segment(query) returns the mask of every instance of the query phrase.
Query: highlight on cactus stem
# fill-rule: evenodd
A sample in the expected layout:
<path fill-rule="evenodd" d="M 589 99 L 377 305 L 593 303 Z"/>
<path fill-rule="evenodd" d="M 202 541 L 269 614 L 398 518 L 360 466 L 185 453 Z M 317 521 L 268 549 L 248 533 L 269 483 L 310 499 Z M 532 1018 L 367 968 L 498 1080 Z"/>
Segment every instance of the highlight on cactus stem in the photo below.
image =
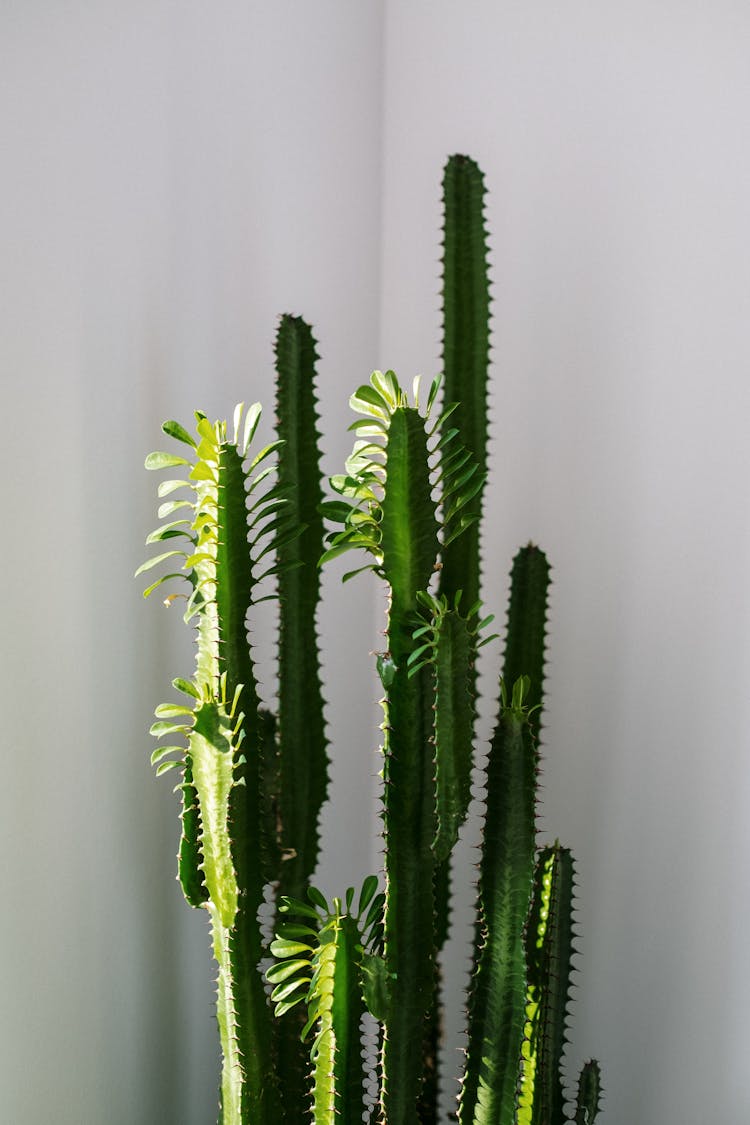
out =
<path fill-rule="evenodd" d="M 601 1107 L 601 1077 L 597 1061 L 585 1062 L 575 1091 L 566 1088 L 563 1071 L 570 1016 L 574 866 L 569 849 L 541 845 L 537 832 L 549 565 L 541 549 L 530 542 L 513 560 L 503 659 L 493 657 L 492 616 L 481 607 L 481 503 L 488 469 L 487 381 L 489 346 L 489 298 L 483 174 L 468 156 L 451 157 L 444 174 L 443 375 L 406 387 L 393 371 L 377 372 L 352 395 L 354 447 L 341 473 L 322 486 L 316 393 L 318 349 L 310 326 L 298 316 L 282 316 L 276 338 L 276 434 L 256 449 L 262 408 L 237 406 L 232 427 L 196 412 L 194 434 L 174 420 L 162 426 L 181 451 L 150 454 L 147 468 L 174 471 L 158 485 L 160 526 L 146 539 L 157 551 L 137 572 L 163 569 L 144 594 L 167 587 L 167 605 L 184 598 L 185 619 L 195 632 L 195 671 L 172 680 L 177 697 L 159 706 L 151 732 L 162 744 L 151 756 L 158 775 L 176 771 L 182 810 L 177 875 L 188 904 L 207 913 L 217 971 L 217 1019 L 222 1052 L 217 1115 L 220 1125 L 434 1125 L 447 1119 L 470 1125 L 594 1125 Z M 352 551 L 356 557 L 343 581 L 369 571 L 388 595 L 385 644 L 374 659 L 382 687 L 382 783 L 379 795 L 384 847 L 383 873 L 329 901 L 312 882 L 320 861 L 320 822 L 330 767 L 317 630 L 321 567 Z M 476 789 L 484 794 L 472 972 L 467 997 L 467 1049 L 459 1088 L 451 1108 L 451 1071 L 440 1070 L 444 990 L 439 958 L 452 922 L 451 872 L 456 848 Z M 275 706 L 260 699 L 252 641 L 258 604 L 271 598 L 278 609 Z M 478 661 L 495 661 L 497 716 L 487 755 L 477 755 Z M 374 732 L 362 735 L 363 782 Z"/>

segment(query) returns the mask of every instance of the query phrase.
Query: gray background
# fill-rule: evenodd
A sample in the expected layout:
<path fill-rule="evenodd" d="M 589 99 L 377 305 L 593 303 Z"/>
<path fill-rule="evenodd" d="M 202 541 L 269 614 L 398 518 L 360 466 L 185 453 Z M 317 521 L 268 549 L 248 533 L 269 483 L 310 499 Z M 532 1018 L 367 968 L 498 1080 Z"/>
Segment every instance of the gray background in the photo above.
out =
<path fill-rule="evenodd" d="M 206 924 L 185 907 L 173 876 L 178 824 L 169 781 L 153 782 L 146 728 L 173 675 L 190 673 L 189 639 L 177 613 L 143 601 L 133 575 L 154 520 L 154 479 L 140 469 L 167 415 L 188 420 L 194 406 L 225 417 L 238 399 L 272 401 L 272 341 L 279 312 L 302 313 L 318 331 L 326 472 L 338 472 L 349 446 L 347 394 L 377 366 L 430 376 L 438 370 L 440 175 L 448 152 L 470 152 L 486 171 L 494 282 L 493 467 L 485 557 L 487 609 L 503 613 L 508 568 L 516 546 L 533 538 L 554 562 L 543 829 L 573 847 L 578 860 L 581 957 L 570 1064 L 596 1053 L 605 1067 L 607 1125 L 743 1125 L 750 1112 L 748 907 L 748 454 L 750 263 L 750 10 L 742 3 L 485 2 L 144 2 L 5 0 L 0 6 L 0 316 L 4 489 L 2 700 L 0 1119 L 16 1125 L 203 1125 L 214 1120 L 217 1066 Z M 379 646 L 384 595 L 365 579 L 342 588 L 331 566 L 321 618 L 335 767 L 320 883 L 337 892 L 378 866 L 375 804 L 379 715 L 368 653 Z M 273 698 L 269 612 L 257 627 L 267 698 Z M 456 880 L 469 901 L 475 828 L 467 829 Z M 462 924 L 448 954 L 457 992 L 471 932 Z M 491 723 L 495 649 L 483 667 L 485 731 Z M 447 1051 L 453 1061 L 461 1027 L 453 1019 Z"/>

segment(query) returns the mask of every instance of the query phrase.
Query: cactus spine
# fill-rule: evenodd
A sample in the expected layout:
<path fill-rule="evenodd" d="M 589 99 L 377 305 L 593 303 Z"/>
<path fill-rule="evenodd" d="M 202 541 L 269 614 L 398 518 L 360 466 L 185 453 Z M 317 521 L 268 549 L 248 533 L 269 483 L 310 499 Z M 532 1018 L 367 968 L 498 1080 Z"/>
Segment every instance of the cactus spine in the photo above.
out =
<path fill-rule="evenodd" d="M 422 399 L 419 379 L 409 394 L 393 372 L 377 372 L 351 396 L 356 439 L 344 473 L 331 479 L 333 498 L 322 499 L 314 388 L 316 346 L 309 326 L 297 317 L 283 316 L 276 339 L 278 438 L 256 453 L 252 449 L 261 408 L 237 409 L 232 441 L 225 425 L 197 413 L 195 438 L 176 422 L 164 423 L 165 433 L 189 447 L 191 458 L 161 452 L 146 459 L 149 469 L 177 468 L 188 476 L 159 485 L 162 499 L 187 486 L 190 495 L 161 504 L 162 525 L 147 541 L 174 544 L 140 568 L 181 560 L 145 592 L 179 578 L 186 580 L 186 619 L 196 623 L 196 667 L 193 679 L 173 681 L 188 702 L 163 704 L 151 733 L 180 741 L 154 752 L 157 773 L 181 769 L 182 821 L 178 874 L 186 900 L 209 913 L 218 972 L 217 1014 L 223 1055 L 219 1117 L 221 1125 L 354 1125 L 432 1125 L 439 1120 L 440 979 L 437 959 L 449 926 L 451 856 L 469 807 L 474 767 L 477 652 L 493 638 L 480 608 L 480 525 L 486 469 L 489 305 L 483 174 L 467 157 L 452 157 L 445 170 L 444 377 L 433 381 Z M 573 1115 L 578 1125 L 594 1125 L 602 1099 L 598 1063 L 584 1064 L 574 1101 L 567 1103 L 562 1075 L 572 951 L 573 861 L 567 849 L 537 845 L 536 814 L 549 568 L 544 554 L 531 543 L 517 554 L 513 569 L 497 722 L 481 784 L 487 795 L 479 871 L 474 967 L 468 998 L 468 1045 L 457 1110 L 459 1125 L 561 1125 Z M 383 888 L 374 874 L 331 905 L 311 883 L 318 860 L 320 811 L 326 796 L 328 760 L 315 619 L 319 600 L 318 566 L 353 550 L 361 559 L 345 579 L 369 569 L 385 584 L 388 596 L 386 647 L 376 658 L 383 690 L 382 813 L 385 854 Z M 279 608 L 278 713 L 261 708 L 247 629 L 272 577 Z M 373 1075 L 362 1055 L 362 1020 L 367 1010 L 379 1029 L 379 1054 Z M 276 903 L 276 936 L 269 944 L 258 921 L 259 908 L 271 895 Z M 272 957 L 264 985 L 261 961 Z"/>

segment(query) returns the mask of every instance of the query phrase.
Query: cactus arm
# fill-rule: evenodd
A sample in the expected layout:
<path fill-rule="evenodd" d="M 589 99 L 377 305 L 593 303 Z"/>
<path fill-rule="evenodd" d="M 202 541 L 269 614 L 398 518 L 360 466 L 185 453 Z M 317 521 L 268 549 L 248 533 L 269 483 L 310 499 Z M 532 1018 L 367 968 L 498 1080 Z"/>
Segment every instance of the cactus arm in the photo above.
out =
<path fill-rule="evenodd" d="M 179 868 L 183 884 L 194 896 L 198 873 L 202 876 L 219 970 L 219 1020 L 224 1060 L 222 1074 L 222 1119 L 225 1125 L 274 1125 L 283 1119 L 272 1064 L 271 1014 L 258 968 L 263 944 L 256 913 L 263 896 L 265 811 L 262 790 L 265 724 L 258 713 L 258 698 L 245 621 L 257 581 L 256 572 L 269 547 L 260 541 L 272 530 L 280 499 L 277 487 L 266 485 L 251 509 L 252 542 L 248 538 L 248 498 L 268 475 L 261 466 L 274 447 L 263 449 L 246 470 L 244 459 L 260 410 L 251 408 L 243 441 L 228 441 L 225 423 L 209 423 L 203 414 L 196 414 L 198 440 L 188 480 L 194 490 L 191 555 L 182 552 L 191 590 L 185 619 L 197 618 L 196 672 L 192 683 L 177 680 L 174 685 L 194 698 L 193 723 L 183 764 L 183 789 L 188 818 L 184 816 Z M 234 723 L 231 743 L 219 738 L 224 710 Z M 170 455 L 155 455 L 148 467 L 166 467 L 176 462 Z M 152 732 L 165 734 L 178 728 L 165 722 Z M 162 714 L 181 709 L 165 704 Z"/>
<path fill-rule="evenodd" d="M 506 684 L 513 684 L 520 676 L 528 676 L 530 681 L 527 700 L 532 728 L 535 738 L 539 737 L 544 690 L 544 676 L 547 606 L 550 567 L 544 553 L 532 543 L 518 551 L 513 562 L 503 672 L 503 679 Z"/>
<path fill-rule="evenodd" d="M 601 1100 L 601 1076 L 598 1062 L 590 1059 L 582 1068 L 579 1078 L 575 1119 L 575 1125 L 593 1125 L 598 1114 Z"/>
<path fill-rule="evenodd" d="M 435 680 L 434 727 L 434 758 L 437 828 L 433 848 L 437 862 L 442 865 L 449 857 L 467 813 L 471 797 L 471 775 L 473 759 L 473 733 L 475 705 L 472 677 L 479 630 L 492 620 L 491 616 L 479 623 L 475 608 L 465 617 L 443 597 L 436 598 L 424 592 L 417 597 L 427 614 L 427 623 L 420 626 L 413 634 L 415 646 L 408 660 L 412 675 L 429 664 Z M 482 644 L 494 638 L 487 637 Z"/>
<path fill-rule="evenodd" d="M 350 400 L 365 417 L 345 477 L 332 481 L 352 507 L 328 506 L 327 515 L 344 519 L 344 530 L 329 538 L 329 555 L 354 547 L 366 549 L 374 560 L 370 565 L 387 581 L 390 592 L 386 653 L 378 661 L 384 686 L 384 818 L 386 889 L 384 936 L 387 972 L 397 980 L 399 1003 L 390 1007 L 383 1041 L 381 1115 L 392 1125 L 412 1125 L 424 1076 L 423 1043 L 430 1043 L 429 1014 L 434 1004 L 435 913 L 434 885 L 437 819 L 434 772 L 434 684 L 430 669 L 408 664 L 413 653 L 420 655 L 413 636 L 420 596 L 429 584 L 443 540 L 461 532 L 466 508 L 479 483 L 473 461 L 455 443 L 455 431 L 445 430 L 443 417 L 427 431 L 426 422 L 438 385 L 432 384 L 425 418 L 409 402 L 392 372 L 377 373 Z M 439 482 L 442 493 L 439 515 L 432 491 Z M 439 462 L 434 471 L 430 467 L 434 454 Z"/>
<path fill-rule="evenodd" d="M 320 573 L 317 565 L 323 549 L 322 499 L 314 380 L 317 351 L 311 329 L 300 317 L 282 316 L 275 342 L 277 436 L 283 443 L 279 452 L 278 485 L 285 502 L 278 548 L 279 573 L 278 690 L 278 791 L 279 861 L 273 875 L 278 903 L 285 895 L 302 899 L 317 862 L 319 850 L 319 819 L 328 784 L 328 761 L 316 620 L 320 594 Z M 284 1074 L 288 1125 L 301 1125 L 305 1122 L 308 1060 L 300 1041 L 302 1011 L 298 1007 L 292 1015 L 274 1024 L 279 1071 Z"/>
<path fill-rule="evenodd" d="M 565 1119 L 563 1090 L 560 1069 L 564 1049 L 572 954 L 573 863 L 570 851 L 556 844 L 542 851 L 537 864 L 534 892 L 527 933 L 528 988 L 526 1042 L 524 1049 L 524 1075 L 519 1123 L 531 1125 L 563 1125 Z"/>
<path fill-rule="evenodd" d="M 396 668 L 385 706 L 384 812 L 386 859 L 385 955 L 388 968 L 398 982 L 399 1002 L 389 1010 L 383 1053 L 383 1114 L 392 1125 L 413 1121 L 423 1068 L 422 1051 L 425 1018 L 430 1004 L 434 939 L 433 843 L 436 831 L 431 738 L 433 693 L 430 674 L 425 668 L 410 677 L 407 662 L 413 646 L 412 634 L 417 592 L 427 588 L 438 549 L 437 526 L 430 490 L 427 444 L 422 418 L 414 411 L 404 409 L 394 412 L 387 441 L 387 483 L 383 505 L 382 538 L 384 572 L 392 593 L 388 624 L 388 647 Z"/>
<path fill-rule="evenodd" d="M 313 976 L 315 997 L 313 1011 L 316 1015 L 318 1030 L 312 1055 L 314 1062 L 314 1114 L 316 1125 L 336 1125 L 337 1121 L 361 1122 L 364 1110 L 362 1056 L 359 1036 L 364 1007 L 362 996 L 360 963 L 361 957 L 360 935 L 355 920 L 348 916 L 342 916 L 338 911 L 320 934 L 320 942 Z"/>
<path fill-rule="evenodd" d="M 519 1063 L 525 1018 L 526 972 L 523 933 L 533 881 L 536 754 L 523 696 L 525 681 L 515 683 L 511 705 L 503 705 L 490 749 L 487 771 L 487 806 L 480 872 L 479 899 L 480 922 L 470 1003 L 467 1059 L 458 1112 L 461 1125 L 514 1125 L 516 1107 Z"/>
<path fill-rule="evenodd" d="M 287 1020 L 287 1014 L 303 1001 L 308 1019 L 302 1031 L 303 1040 L 316 1031 L 311 1053 L 313 1065 L 312 1109 L 315 1125 L 334 1125 L 338 1122 L 361 1122 L 364 1112 L 364 1071 L 360 1040 L 360 1024 L 365 1011 L 364 945 L 371 945 L 382 908 L 382 896 L 373 898 L 378 880 L 369 876 L 362 888 L 357 916 L 351 914 L 352 890 L 348 892 L 345 910 L 340 900 L 334 899 L 332 910 L 317 888 L 308 889 L 308 900 L 315 904 L 315 909 L 303 901 L 287 898 L 282 901 L 281 911 L 302 917 L 303 923 L 282 923 L 270 950 L 278 961 L 267 971 L 277 1015 Z"/>
<path fill-rule="evenodd" d="M 453 423 L 460 430 L 462 442 L 473 455 L 483 480 L 487 466 L 487 378 L 489 362 L 489 293 L 486 232 L 484 222 L 484 183 L 482 174 L 475 162 L 467 157 L 456 155 L 447 161 L 443 182 L 444 220 L 443 295 L 443 368 L 445 401 L 458 403 Z M 462 588 L 468 606 L 478 602 L 480 595 L 479 525 L 477 521 L 460 539 L 446 546 L 443 552 L 440 591 L 452 598 Z M 482 507 L 481 489 L 472 500 L 468 513 L 478 518 Z"/>
<path fill-rule="evenodd" d="M 283 316 L 276 339 L 278 436 L 284 443 L 279 454 L 278 485 L 286 502 L 282 524 L 293 533 L 281 536 L 279 547 L 279 736 L 282 842 L 287 856 L 281 870 L 280 894 L 302 898 L 317 861 L 319 846 L 319 816 L 326 795 L 328 764 L 315 616 L 320 598 L 320 578 L 317 564 L 323 550 L 323 521 L 319 511 L 323 498 L 319 465 L 317 419 L 314 389 L 316 350 L 311 328 L 300 318 Z"/>

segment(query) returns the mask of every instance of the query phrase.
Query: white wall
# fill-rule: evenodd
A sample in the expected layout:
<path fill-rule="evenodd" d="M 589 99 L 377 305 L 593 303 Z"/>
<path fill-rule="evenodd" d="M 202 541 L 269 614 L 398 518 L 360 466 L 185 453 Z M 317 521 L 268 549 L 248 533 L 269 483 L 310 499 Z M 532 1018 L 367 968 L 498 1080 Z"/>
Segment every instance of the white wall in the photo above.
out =
<path fill-rule="evenodd" d="M 492 397 L 495 477 L 488 498 L 491 527 L 485 554 L 487 608 L 504 607 L 505 579 L 513 551 L 531 538 L 545 547 L 554 563 L 543 828 L 574 848 L 579 871 L 580 967 L 570 1057 L 573 1071 L 592 1053 L 604 1063 L 607 1125 L 744 1123 L 750 1114 L 750 1072 L 745 1062 L 750 994 L 747 809 L 750 786 L 748 535 L 750 364 L 750 69 L 750 9 L 736 3 L 573 3 L 395 0 L 387 5 L 382 359 L 399 370 L 435 372 L 439 365 L 439 182 L 445 154 L 468 151 L 486 171 L 492 249 L 494 310 Z"/>
<path fill-rule="evenodd" d="M 179 825 L 170 783 L 154 782 L 147 729 L 154 705 L 167 696 L 172 676 L 192 670 L 187 630 L 155 600 L 145 604 L 132 574 L 147 553 L 142 541 L 155 522 L 155 478 L 142 470 L 145 453 L 164 442 L 158 426 L 165 416 L 189 420 L 194 406 L 226 417 L 237 400 L 264 399 L 272 414 L 272 342 L 280 312 L 297 312 L 316 323 L 328 472 L 338 471 L 350 441 L 346 400 L 352 383 L 366 377 L 376 346 L 379 263 L 380 22 L 378 4 L 246 2 L 6 2 L 0 6 L 0 134 L 2 145 L 0 227 L 4 504 L 3 785 L 0 954 L 0 1120 L 11 1125 L 172 1125 L 215 1121 L 218 1076 L 211 962 L 205 918 L 187 909 L 174 878 Z M 358 721 L 373 714 L 368 645 L 328 656 L 331 731 L 339 750 L 333 795 L 348 833 L 346 849 L 326 822 L 327 884 L 345 886 L 370 870 L 371 758 L 352 755 Z M 367 634 L 370 605 L 330 578 L 323 630 L 328 643 L 343 619 Z"/>
<path fill-rule="evenodd" d="M 470 152 L 487 173 L 495 300 L 493 399 L 496 474 L 488 501 L 494 527 L 487 551 L 487 607 L 501 609 L 512 551 L 531 536 L 548 549 L 554 570 L 544 826 L 578 855 L 582 957 L 571 1061 L 596 1053 L 605 1065 L 608 1125 L 745 1123 L 750 1105 L 745 1049 L 750 983 L 747 954 L 748 660 L 747 373 L 750 12 L 740 3 L 486 2 L 244 3 L 6 0 L 0 11 L 0 332 L 5 464 L 4 636 L 0 668 L 4 718 L 0 957 L 0 1119 L 19 1125 L 146 1125 L 213 1120 L 216 1066 L 207 934 L 172 880 L 178 821 L 169 785 L 152 781 L 145 728 L 171 677 L 191 667 L 181 622 L 143 600 L 133 576 L 154 518 L 154 481 L 139 468 L 168 414 L 187 419 L 194 405 L 223 415 L 238 398 L 270 400 L 271 345 L 277 313 L 293 310 L 314 321 L 320 341 L 326 472 L 336 471 L 348 446 L 346 394 L 376 366 L 431 373 L 439 367 L 439 179 L 448 152 Z M 345 638 L 342 623 L 377 640 L 367 585 L 339 587 L 329 576 L 323 626 L 337 763 L 322 882 L 332 890 L 359 878 L 372 862 L 367 834 L 377 731 L 368 653 Z"/>

